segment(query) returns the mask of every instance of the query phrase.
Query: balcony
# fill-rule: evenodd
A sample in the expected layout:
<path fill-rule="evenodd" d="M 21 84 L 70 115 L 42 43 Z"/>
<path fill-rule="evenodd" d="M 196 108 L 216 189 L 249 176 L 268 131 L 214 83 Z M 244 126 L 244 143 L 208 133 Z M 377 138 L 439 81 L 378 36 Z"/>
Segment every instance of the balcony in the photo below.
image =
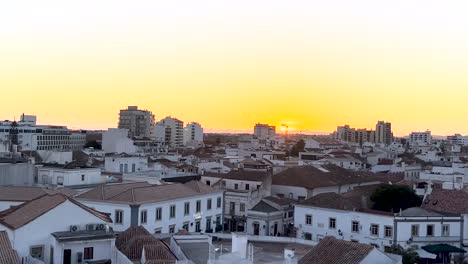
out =
<path fill-rule="evenodd" d="M 460 242 L 460 236 L 427 236 L 423 237 L 412 237 L 412 242 L 417 243 L 439 243 L 456 242 Z"/>

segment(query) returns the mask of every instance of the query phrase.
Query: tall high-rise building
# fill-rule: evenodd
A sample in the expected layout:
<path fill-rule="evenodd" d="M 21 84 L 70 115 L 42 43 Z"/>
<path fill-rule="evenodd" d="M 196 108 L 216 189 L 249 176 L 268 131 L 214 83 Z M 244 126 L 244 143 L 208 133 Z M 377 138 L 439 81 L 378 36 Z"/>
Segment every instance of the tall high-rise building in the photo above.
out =
<path fill-rule="evenodd" d="M 155 121 L 155 117 L 151 111 L 145 110 L 141 110 L 136 106 L 128 106 L 127 109 L 120 110 L 118 128 L 125 129 L 129 129 L 129 136 L 141 137 L 145 137 L 150 138 L 154 125 Z"/>
<path fill-rule="evenodd" d="M 171 117 L 167 117 L 157 122 L 154 131 L 155 135 L 152 136 L 157 139 L 164 139 L 164 143 L 171 147 L 182 147 L 184 143 L 184 134 L 183 121 Z"/>
<path fill-rule="evenodd" d="M 191 145 L 195 146 L 204 144 L 203 143 L 203 129 L 200 124 L 195 122 L 190 122 L 184 129 L 184 145 L 186 146 Z"/>
<path fill-rule="evenodd" d="M 276 134 L 276 128 L 275 126 L 271 126 L 267 124 L 263 124 L 257 123 L 254 128 L 254 136 L 259 139 L 266 139 L 270 137 L 274 137 Z"/>
<path fill-rule="evenodd" d="M 375 136 L 375 143 L 379 143 L 389 145 L 391 144 L 393 139 L 393 135 L 391 129 L 391 122 L 379 121 L 376 125 Z"/>

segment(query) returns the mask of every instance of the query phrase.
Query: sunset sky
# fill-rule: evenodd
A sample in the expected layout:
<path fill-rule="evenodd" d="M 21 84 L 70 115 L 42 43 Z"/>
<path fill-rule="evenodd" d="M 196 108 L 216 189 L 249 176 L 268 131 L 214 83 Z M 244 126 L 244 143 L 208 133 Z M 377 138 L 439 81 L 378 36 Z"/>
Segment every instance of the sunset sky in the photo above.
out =
<path fill-rule="evenodd" d="M 36 114 L 40 124 L 62 124 L 74 128 L 105 128 L 117 126 L 118 110 L 133 105 L 152 110 L 158 120 L 170 114 L 186 122 L 198 120 L 206 129 L 251 130 L 256 122 L 278 125 L 285 123 L 299 131 L 333 132 L 337 125 L 348 124 L 357 128 L 373 128 L 378 120 L 391 121 L 396 135 L 406 135 L 412 131 L 432 130 L 433 134 L 442 135 L 457 133 L 468 134 L 468 1 L 393 0 L 389 1 L 367 0 L 321 0 L 260 0 L 120 1 L 116 0 L 36 1 L 3 1 L 0 6 L 0 120 L 18 118 L 21 113 Z"/>

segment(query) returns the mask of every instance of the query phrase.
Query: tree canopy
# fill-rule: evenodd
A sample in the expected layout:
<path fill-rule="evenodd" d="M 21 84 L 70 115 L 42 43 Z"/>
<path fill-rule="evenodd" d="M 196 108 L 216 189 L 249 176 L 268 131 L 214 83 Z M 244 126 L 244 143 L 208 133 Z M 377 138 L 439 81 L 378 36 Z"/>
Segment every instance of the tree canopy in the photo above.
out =
<path fill-rule="evenodd" d="M 376 189 L 370 198 L 374 204 L 373 209 L 382 211 L 393 212 L 397 212 L 401 209 L 402 210 L 412 207 L 416 207 L 421 205 L 422 199 L 418 196 L 415 193 L 412 189 L 406 186 L 400 185 L 391 185 L 387 184 L 380 187 Z"/>
<path fill-rule="evenodd" d="M 304 152 L 305 146 L 305 141 L 302 139 L 301 139 L 293 146 L 290 152 L 290 155 L 293 156 L 298 156 L 299 154 L 299 152 Z"/>

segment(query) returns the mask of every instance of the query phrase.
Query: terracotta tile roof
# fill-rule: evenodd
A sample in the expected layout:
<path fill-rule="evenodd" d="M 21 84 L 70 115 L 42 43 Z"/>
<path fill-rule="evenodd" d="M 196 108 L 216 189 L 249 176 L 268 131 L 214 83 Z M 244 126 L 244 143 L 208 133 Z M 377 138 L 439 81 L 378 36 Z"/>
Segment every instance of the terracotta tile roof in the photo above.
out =
<path fill-rule="evenodd" d="M 278 212 L 279 210 L 274 207 L 263 201 L 260 201 L 251 209 L 248 211 L 253 211 L 267 213 Z"/>
<path fill-rule="evenodd" d="M 248 181 L 258 181 L 262 182 L 270 176 L 270 172 L 259 171 L 237 170 L 233 170 L 228 173 L 225 174 L 219 173 L 206 172 L 203 176 L 220 178 L 225 179 L 239 180 Z"/>
<path fill-rule="evenodd" d="M 17 252 L 13 249 L 10 241 L 6 232 L 7 231 L 0 231 L 0 263 L 11 264 L 19 264 L 20 262 L 19 256 L 18 256 Z"/>
<path fill-rule="evenodd" d="M 355 199 L 346 198 L 341 195 L 334 193 L 326 193 L 320 194 L 315 196 L 300 203 L 299 205 L 310 206 L 324 208 L 328 208 L 342 210 L 347 210 L 351 211 L 356 210 L 361 207 L 361 203 Z"/>
<path fill-rule="evenodd" d="M 109 185 L 102 185 L 82 195 L 77 196 L 78 199 L 106 201 L 118 202 L 128 204 L 138 204 L 151 203 L 187 197 L 197 196 L 210 193 L 221 192 L 202 183 L 194 181 L 191 181 L 184 184 L 180 183 L 158 185 L 144 184 L 126 184 L 117 189 L 113 188 L 116 186 Z M 100 193 L 110 194 L 112 195 L 100 195 Z M 108 190 L 109 186 L 112 190 Z"/>
<path fill-rule="evenodd" d="M 349 184 L 378 181 L 378 180 L 369 175 L 363 174 L 345 169 L 334 165 L 328 164 L 320 167 L 316 166 L 299 166 L 290 168 L 273 176 L 272 184 L 274 185 L 295 186 L 310 189 L 333 186 L 337 186 Z"/>
<path fill-rule="evenodd" d="M 137 261 L 141 260 L 144 247 L 145 250 L 145 255 L 147 262 L 152 261 L 151 263 L 175 263 L 177 260 L 168 247 L 161 241 L 156 238 L 152 235 L 142 226 L 136 227 L 131 227 L 125 231 L 120 234 L 116 240 L 115 244 L 118 249 L 132 261 Z"/>
<path fill-rule="evenodd" d="M 446 190 L 436 186 L 432 189 L 432 193 L 427 196 L 422 203 L 422 207 L 429 210 L 437 212 L 447 213 L 454 214 L 468 214 L 468 193 L 464 190 Z"/>
<path fill-rule="evenodd" d="M 128 190 L 135 188 L 147 186 L 151 186 L 151 184 L 144 182 L 136 182 L 134 183 L 129 183 L 107 184 L 103 184 L 96 187 L 88 191 L 77 196 L 77 198 L 83 199 L 98 200 L 107 200 Z"/>
<path fill-rule="evenodd" d="M 338 240 L 333 237 L 328 236 L 324 238 L 297 263 L 302 264 L 358 264 L 369 255 L 369 253 L 375 248 L 370 245 L 351 242 L 342 240 Z"/>
<path fill-rule="evenodd" d="M 9 186 L 0 186 L 0 201 L 11 201 L 24 202 L 32 200 L 37 198 L 46 194 L 55 194 L 60 193 L 70 197 L 76 194 L 77 191 L 67 188 L 59 188 L 55 189 L 38 187 L 31 187 Z"/>
<path fill-rule="evenodd" d="M 295 200 L 289 198 L 283 197 L 269 196 L 262 199 L 267 200 L 281 206 L 292 204 L 296 202 Z"/>
<path fill-rule="evenodd" d="M 300 203 L 299 205 L 310 206 L 322 208 L 326 208 L 349 211 L 358 211 L 373 214 L 393 216 L 393 213 L 384 211 L 374 210 L 372 208 L 373 203 L 370 199 L 373 192 L 383 184 L 375 184 L 371 185 L 355 187 L 353 190 L 342 194 L 330 193 L 326 193 L 317 195 L 310 198 Z"/>
<path fill-rule="evenodd" d="M 177 259 L 172 253 L 168 247 L 164 242 L 160 241 L 157 242 L 159 243 L 147 245 L 144 246 L 146 263 L 162 264 L 163 263 L 165 264 L 176 263 Z"/>
<path fill-rule="evenodd" d="M 81 208 L 99 218 L 104 221 L 111 223 L 112 221 L 109 216 L 103 213 L 99 212 L 80 203 L 62 194 L 55 194 L 53 195 L 45 195 L 4 211 L 0 213 L 0 223 L 14 230 L 22 227 L 33 221 L 68 200 Z"/>

